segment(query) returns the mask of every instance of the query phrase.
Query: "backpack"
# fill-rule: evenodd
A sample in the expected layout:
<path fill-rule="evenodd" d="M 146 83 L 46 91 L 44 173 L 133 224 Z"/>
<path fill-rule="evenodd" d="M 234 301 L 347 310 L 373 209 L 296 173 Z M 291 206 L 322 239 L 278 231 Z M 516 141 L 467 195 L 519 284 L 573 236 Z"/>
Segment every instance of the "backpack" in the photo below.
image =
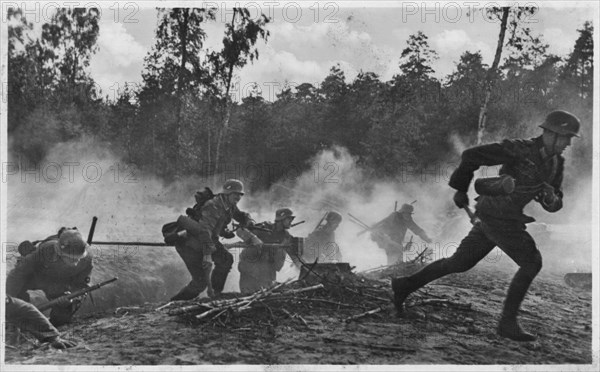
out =
<path fill-rule="evenodd" d="M 186 209 L 186 214 L 191 218 L 198 222 L 201 216 L 201 207 L 208 201 L 215 197 L 215 195 L 210 188 L 206 187 L 201 191 L 197 191 L 194 195 L 196 203 L 193 207 Z M 178 233 L 183 230 L 178 225 L 176 221 L 172 221 L 162 226 L 162 233 L 164 240 L 167 245 L 175 245 L 178 238 Z"/>

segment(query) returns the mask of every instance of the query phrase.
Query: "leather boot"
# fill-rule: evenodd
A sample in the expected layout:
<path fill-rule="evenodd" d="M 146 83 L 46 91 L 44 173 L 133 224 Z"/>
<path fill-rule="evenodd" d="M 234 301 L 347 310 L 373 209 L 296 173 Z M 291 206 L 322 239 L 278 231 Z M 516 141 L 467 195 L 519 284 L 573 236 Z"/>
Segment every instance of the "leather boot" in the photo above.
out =
<path fill-rule="evenodd" d="M 498 335 L 517 341 L 532 341 L 537 340 L 535 336 L 523 331 L 518 324 L 517 320 L 517 316 L 521 303 L 524 298 L 529 287 L 535 276 L 530 274 L 529 272 L 522 268 L 520 268 L 515 275 L 509 287 L 506 299 L 505 300 L 501 319 L 498 325 L 497 331 Z"/>
<path fill-rule="evenodd" d="M 410 277 L 401 277 L 392 279 L 392 288 L 394 292 L 394 303 L 398 316 L 402 315 L 404 311 L 404 302 L 408 296 L 408 295 L 432 281 L 448 274 L 449 272 L 445 263 L 445 259 L 441 259 L 430 264 Z"/>
<path fill-rule="evenodd" d="M 188 286 L 186 286 L 170 299 L 170 301 L 181 301 L 190 300 L 196 297 L 201 293 L 194 289 L 193 289 Z"/>
<path fill-rule="evenodd" d="M 533 335 L 522 330 L 518 323 L 516 318 L 510 318 L 502 317 L 498 325 L 497 332 L 499 336 L 508 338 L 514 340 L 514 341 L 527 342 L 535 341 L 537 338 Z"/>

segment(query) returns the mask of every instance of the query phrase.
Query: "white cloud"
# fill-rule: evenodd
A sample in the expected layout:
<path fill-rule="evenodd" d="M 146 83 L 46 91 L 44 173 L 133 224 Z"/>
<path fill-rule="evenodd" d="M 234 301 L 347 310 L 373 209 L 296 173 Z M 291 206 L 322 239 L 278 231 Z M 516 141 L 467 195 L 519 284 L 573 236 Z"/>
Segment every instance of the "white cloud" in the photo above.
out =
<path fill-rule="evenodd" d="M 133 36 L 127 32 L 122 23 L 115 23 L 110 20 L 100 22 L 100 34 L 98 40 L 99 52 L 111 57 L 106 59 L 112 66 L 119 67 L 125 67 L 143 59 L 146 53 L 145 48 L 135 40 Z"/>
<path fill-rule="evenodd" d="M 572 35 L 568 35 L 564 30 L 557 28 L 546 28 L 542 33 L 544 41 L 549 44 L 548 52 L 561 56 L 569 54 L 574 46 L 574 42 L 576 38 L 575 32 L 572 32 Z"/>
<path fill-rule="evenodd" d="M 438 34 L 434 36 L 432 40 L 434 49 L 441 55 L 450 53 L 455 54 L 456 51 L 463 51 L 468 45 L 472 43 L 471 39 L 465 31 L 460 29 L 455 30 L 445 30 Z"/>
<path fill-rule="evenodd" d="M 143 64 L 143 59 L 146 54 L 146 48 L 136 41 L 134 37 L 128 33 L 122 23 L 116 23 L 110 19 L 100 22 L 100 32 L 97 44 L 99 47 L 98 51 L 91 60 L 90 69 L 93 79 L 100 87 L 104 96 L 108 95 L 113 98 L 117 89 L 122 89 L 126 82 L 131 82 L 140 83 Z"/>

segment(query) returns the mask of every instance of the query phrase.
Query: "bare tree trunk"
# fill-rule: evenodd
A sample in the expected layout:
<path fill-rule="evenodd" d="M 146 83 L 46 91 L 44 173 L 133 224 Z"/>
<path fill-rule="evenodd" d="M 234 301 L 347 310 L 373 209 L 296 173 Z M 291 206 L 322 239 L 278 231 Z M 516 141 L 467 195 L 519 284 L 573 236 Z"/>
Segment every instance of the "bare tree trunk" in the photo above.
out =
<path fill-rule="evenodd" d="M 224 115 L 222 124 L 222 128 L 218 130 L 216 147 L 215 162 L 215 167 L 217 167 L 221 159 L 221 149 L 228 127 L 230 119 L 231 111 L 231 106 L 229 96 L 233 74 L 234 68 L 234 63 L 230 61 L 227 77 L 226 93 L 224 99 Z M 234 8 L 231 25 L 232 35 L 235 28 L 235 20 L 237 12 L 237 8 Z"/>
<path fill-rule="evenodd" d="M 510 8 L 508 7 L 503 7 L 502 10 L 503 10 L 498 41 L 494 61 L 487 73 L 486 80 L 486 89 L 484 102 L 480 110 L 478 126 L 477 145 L 481 144 L 485 127 L 487 115 L 487 108 L 491 95 L 494 77 L 498 67 L 500 60 L 504 42 Z"/>
<path fill-rule="evenodd" d="M 176 137 L 177 135 L 176 144 L 175 176 L 178 177 L 181 169 L 182 153 L 182 142 L 183 142 L 181 125 L 183 105 L 183 88 L 185 81 L 184 77 L 185 67 L 187 60 L 187 37 L 188 29 L 189 9 L 182 9 L 183 20 L 179 29 L 179 35 L 181 46 L 180 50 L 181 52 L 181 63 L 178 76 L 177 99 Z"/>

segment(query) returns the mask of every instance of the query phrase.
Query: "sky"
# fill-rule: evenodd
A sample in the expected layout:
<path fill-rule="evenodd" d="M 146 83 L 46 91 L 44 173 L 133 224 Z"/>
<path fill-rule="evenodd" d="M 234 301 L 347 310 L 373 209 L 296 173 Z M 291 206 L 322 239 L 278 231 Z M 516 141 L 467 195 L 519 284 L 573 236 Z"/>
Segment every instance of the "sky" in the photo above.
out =
<path fill-rule="evenodd" d="M 259 59 L 236 73 L 238 83 L 234 91 L 238 99 L 248 94 L 253 85 L 257 85 L 265 99 L 271 100 L 286 86 L 292 86 L 307 82 L 317 86 L 327 75 L 331 67 L 339 63 L 349 82 L 361 71 L 377 73 L 382 80 L 388 80 L 398 73 L 400 56 L 410 35 L 421 31 L 428 36 L 430 45 L 440 56 L 433 66 L 436 77 L 443 78 L 453 72 L 460 55 L 467 51 L 473 52 L 480 51 L 486 64 L 492 65 L 499 30 L 499 21 L 486 19 L 481 7 L 492 3 L 471 1 L 453 2 L 369 2 L 368 7 L 360 2 L 290 2 L 257 1 L 237 3 L 247 6 L 253 16 L 263 13 L 270 16 L 272 21 L 267 25 L 271 35 L 266 42 L 258 40 Z M 127 84 L 141 84 L 145 57 L 155 42 L 154 37 L 158 20 L 156 7 L 171 7 L 192 2 L 100 2 L 91 3 L 101 5 L 100 33 L 97 52 L 92 58 L 89 69 L 92 77 L 101 88 L 103 96 L 113 97 Z M 577 30 L 588 20 L 593 21 L 598 13 L 598 6 L 593 2 L 528 2 L 520 5 L 540 7 L 537 12 L 526 20 L 527 25 L 550 45 L 549 52 L 565 57 L 571 51 L 578 36 Z M 225 23 L 230 19 L 234 2 L 193 2 L 199 8 L 209 6 L 218 8 L 215 21 L 206 24 L 207 39 L 205 43 L 206 50 L 221 50 Z M 40 2 L 37 17 L 27 16 L 38 30 L 60 2 Z"/>
<path fill-rule="evenodd" d="M 247 95 L 252 84 L 256 83 L 263 93 L 263 97 L 270 100 L 287 84 L 292 85 L 307 82 L 317 85 L 324 79 L 333 65 L 339 64 L 350 81 L 362 70 L 376 73 L 385 81 L 399 72 L 399 60 L 409 35 L 421 31 L 427 35 L 431 46 L 440 56 L 433 66 L 437 77 L 442 78 L 453 72 L 460 55 L 466 51 L 480 51 L 486 64 L 492 64 L 499 31 L 499 22 L 486 19 L 481 9 L 471 10 L 476 2 L 428 3 L 423 7 L 421 2 L 395 3 L 375 3 L 365 7 L 355 3 L 320 2 L 317 7 L 312 3 L 282 3 L 276 9 L 271 1 L 247 3 L 253 17 L 260 12 L 271 16 L 272 22 L 268 24 L 270 35 L 267 42 L 259 41 L 257 45 L 260 57 L 255 63 L 247 65 L 236 76 L 239 82 L 237 92 L 242 96 Z M 157 22 L 157 11 L 152 5 L 121 3 L 119 7 L 103 8 L 98 44 L 99 49 L 92 59 L 90 69 L 93 78 L 103 90 L 104 95 L 113 95 L 128 82 L 140 84 L 144 58 L 154 43 L 154 35 Z M 541 4 L 537 13 L 527 19 L 527 25 L 550 45 L 550 52 L 564 57 L 570 52 L 578 35 L 577 30 L 587 20 L 592 20 L 596 7 L 592 2 L 575 2 L 567 3 L 552 2 Z M 197 3 L 214 4 L 218 7 L 217 20 L 206 25 L 208 37 L 205 44 L 206 49 L 220 50 L 225 22 L 231 18 L 232 4 L 219 3 Z M 168 3 L 153 3 L 164 7 Z"/>

